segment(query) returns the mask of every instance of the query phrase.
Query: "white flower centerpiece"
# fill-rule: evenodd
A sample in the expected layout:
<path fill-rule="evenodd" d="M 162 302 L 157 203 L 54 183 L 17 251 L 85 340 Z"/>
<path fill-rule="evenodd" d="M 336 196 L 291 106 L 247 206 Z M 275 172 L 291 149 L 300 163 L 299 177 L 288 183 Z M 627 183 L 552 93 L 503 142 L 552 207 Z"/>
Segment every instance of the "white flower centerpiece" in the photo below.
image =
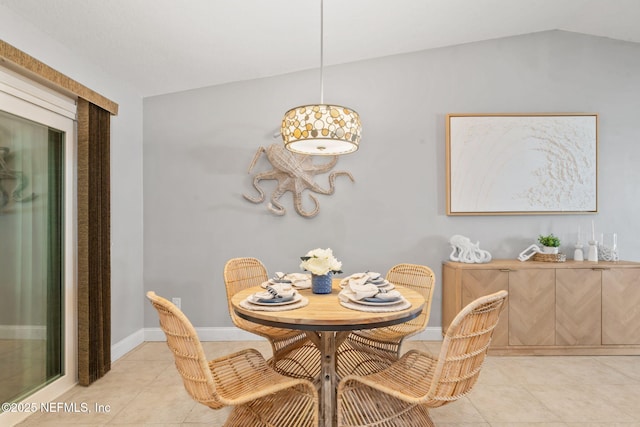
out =
<path fill-rule="evenodd" d="M 330 248 L 324 249 L 317 248 L 308 252 L 305 256 L 301 257 L 302 261 L 300 265 L 301 269 L 308 271 L 312 274 L 312 293 L 325 294 L 331 293 L 332 275 L 342 273 L 341 269 L 342 263 L 336 259 Z"/>

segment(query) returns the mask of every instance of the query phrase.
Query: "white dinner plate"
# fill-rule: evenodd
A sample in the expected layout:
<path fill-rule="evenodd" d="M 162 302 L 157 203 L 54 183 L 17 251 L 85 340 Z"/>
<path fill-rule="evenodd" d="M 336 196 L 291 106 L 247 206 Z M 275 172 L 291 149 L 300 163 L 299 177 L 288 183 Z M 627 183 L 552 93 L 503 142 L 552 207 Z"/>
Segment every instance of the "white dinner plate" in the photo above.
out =
<path fill-rule="evenodd" d="M 365 284 L 372 284 L 377 287 L 381 289 L 390 290 L 395 288 L 395 287 L 392 283 L 387 281 L 388 280 L 384 280 L 383 282 L 376 283 L 372 282 L 368 282 Z M 345 287 L 349 284 L 345 282 L 346 283 L 340 283 L 340 285 L 343 289 Z"/>
<path fill-rule="evenodd" d="M 252 304 L 263 306 L 279 306 L 291 304 L 295 303 L 301 300 L 302 296 L 300 294 L 296 293 L 295 292 L 292 299 L 286 301 L 278 302 L 259 302 L 253 299 L 253 296 L 252 296 L 246 300 Z"/>
<path fill-rule="evenodd" d="M 375 306 L 385 306 L 397 304 L 404 302 L 402 296 L 395 300 L 391 300 L 387 301 L 380 300 L 380 302 L 372 302 L 364 300 L 358 300 L 354 298 L 350 297 L 349 298 L 350 300 L 355 303 L 364 305 Z"/>

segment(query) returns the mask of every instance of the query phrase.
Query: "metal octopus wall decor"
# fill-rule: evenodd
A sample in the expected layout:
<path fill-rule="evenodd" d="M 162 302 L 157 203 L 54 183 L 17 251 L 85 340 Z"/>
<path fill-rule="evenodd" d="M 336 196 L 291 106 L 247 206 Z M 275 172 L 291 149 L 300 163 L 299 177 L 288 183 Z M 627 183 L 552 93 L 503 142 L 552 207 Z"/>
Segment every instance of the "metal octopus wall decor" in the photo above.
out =
<path fill-rule="evenodd" d="M 321 164 L 314 164 L 311 155 L 304 155 L 290 152 L 281 144 L 275 143 L 266 148 L 259 147 L 247 172 L 251 172 L 262 154 L 265 154 L 273 169 L 255 174 L 253 178 L 253 185 L 259 194 L 256 198 L 243 193 L 244 198 L 253 203 L 262 203 L 265 199 L 265 194 L 259 183 L 263 180 L 277 180 L 277 186 L 271 195 L 270 201 L 267 205 L 268 210 L 277 215 L 284 215 L 287 211 L 278 200 L 288 191 L 292 192 L 295 209 L 299 215 L 309 218 L 316 216 L 319 211 L 319 202 L 313 194 L 308 195 L 314 206 L 311 210 L 304 210 L 302 197 L 303 193 L 307 189 L 315 193 L 329 195 L 334 193 L 335 177 L 342 175 L 346 176 L 355 183 L 353 176 L 347 171 L 332 171 L 329 176 L 329 188 L 325 189 L 315 182 L 315 175 L 328 172 L 337 164 L 338 156 L 332 156 L 329 162 Z"/>

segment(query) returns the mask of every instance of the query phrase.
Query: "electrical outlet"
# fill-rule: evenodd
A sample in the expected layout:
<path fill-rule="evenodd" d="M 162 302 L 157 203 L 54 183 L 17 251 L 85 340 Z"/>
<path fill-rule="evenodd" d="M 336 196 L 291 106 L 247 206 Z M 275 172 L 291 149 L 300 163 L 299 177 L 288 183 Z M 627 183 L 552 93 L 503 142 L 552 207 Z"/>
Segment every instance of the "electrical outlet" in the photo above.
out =
<path fill-rule="evenodd" d="M 181 298 L 177 297 L 173 297 L 175 298 L 172 298 L 172 302 L 176 307 L 180 309 L 181 307 Z"/>

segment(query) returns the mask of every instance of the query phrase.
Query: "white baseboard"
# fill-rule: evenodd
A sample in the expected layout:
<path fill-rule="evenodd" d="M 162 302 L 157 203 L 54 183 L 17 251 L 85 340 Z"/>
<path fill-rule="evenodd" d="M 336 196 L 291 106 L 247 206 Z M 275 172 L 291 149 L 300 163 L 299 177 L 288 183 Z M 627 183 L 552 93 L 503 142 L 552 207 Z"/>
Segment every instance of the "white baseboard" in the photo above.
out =
<path fill-rule="evenodd" d="M 136 347 L 141 344 L 145 341 L 144 330 L 140 329 L 122 340 L 116 343 L 111 346 L 111 360 L 113 361 L 117 360 Z"/>
<path fill-rule="evenodd" d="M 262 337 L 240 329 L 236 327 L 196 327 L 196 331 L 201 341 L 250 341 L 263 340 Z M 166 339 L 163 331 L 159 328 L 144 328 L 144 341 L 165 341 Z"/>
<path fill-rule="evenodd" d="M 42 340 L 46 339 L 46 326 L 36 325 L 0 325 L 0 339 L 13 339 L 36 340 Z"/>
<path fill-rule="evenodd" d="M 167 341 L 164 332 L 159 328 L 145 328 L 137 331 L 111 346 L 111 358 L 112 362 L 117 360 L 141 344 L 146 341 Z M 245 341 L 262 340 L 263 338 L 245 331 L 239 329 L 235 327 L 206 327 L 202 328 L 196 328 L 198 335 L 202 341 Z"/>
<path fill-rule="evenodd" d="M 443 341 L 442 328 L 440 327 L 427 327 L 425 330 L 407 339 L 412 340 L 437 341 Z"/>

